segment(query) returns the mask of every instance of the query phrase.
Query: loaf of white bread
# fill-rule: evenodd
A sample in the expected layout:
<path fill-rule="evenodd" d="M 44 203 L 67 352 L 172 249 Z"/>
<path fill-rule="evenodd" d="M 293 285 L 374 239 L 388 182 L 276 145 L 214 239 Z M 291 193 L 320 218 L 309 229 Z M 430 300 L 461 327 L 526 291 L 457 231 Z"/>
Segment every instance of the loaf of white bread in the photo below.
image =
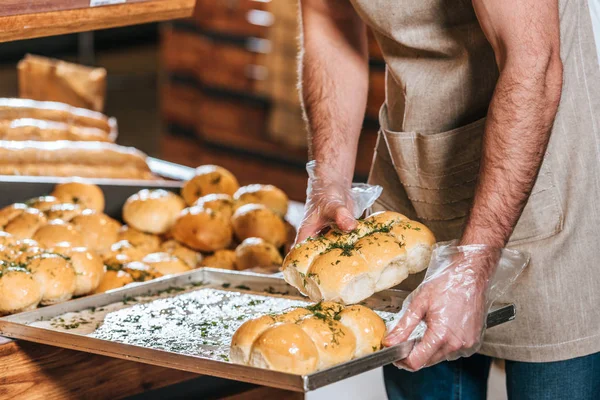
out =
<path fill-rule="evenodd" d="M 69 176 L 104 178 L 139 179 L 154 179 L 151 171 L 146 162 L 146 155 L 136 149 L 105 142 L 85 142 L 63 141 L 48 142 L 32 141 L 6 141 L 0 140 L 0 175 L 58 176 L 64 177 Z"/>
<path fill-rule="evenodd" d="M 298 308 L 276 315 L 266 315 L 247 321 L 238 328 L 232 338 L 230 349 L 230 360 L 236 363 L 294 374 L 303 375 L 357 358 L 379 350 L 386 330 L 384 321 L 374 312 L 368 308 L 358 305 L 345 307 L 331 302 L 322 302 L 303 308 Z"/>
<path fill-rule="evenodd" d="M 308 239 L 293 248 L 282 263 L 283 274 L 286 281 L 314 301 L 333 301 L 345 304 L 357 303 L 380 291 L 396 286 L 411 274 L 417 273 L 427 268 L 435 239 L 431 231 L 421 223 L 411 220 L 399 213 L 385 211 L 373 214 L 363 220 L 359 220 L 357 228 L 349 233 L 342 232 L 334 227 L 327 234 Z"/>

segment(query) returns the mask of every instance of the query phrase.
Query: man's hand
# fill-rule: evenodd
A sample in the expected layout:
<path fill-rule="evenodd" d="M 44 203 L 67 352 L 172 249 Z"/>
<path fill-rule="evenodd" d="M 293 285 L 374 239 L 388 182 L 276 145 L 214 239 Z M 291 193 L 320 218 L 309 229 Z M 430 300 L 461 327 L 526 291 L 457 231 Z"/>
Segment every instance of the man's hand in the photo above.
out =
<path fill-rule="evenodd" d="M 543 159 L 560 99 L 562 83 L 562 64 L 560 58 L 559 22 L 557 0 L 473 0 L 473 5 L 483 30 L 494 50 L 500 74 L 488 112 L 484 137 L 479 179 L 472 209 L 460 242 L 461 246 L 482 245 L 498 249 L 506 245 L 529 197 Z M 450 267 L 426 279 L 407 300 L 406 310 L 398 325 L 384 342 L 387 346 L 407 340 L 416 325 L 422 320 L 428 323 L 426 333 L 407 358 L 399 366 L 415 370 L 440 361 L 473 354 L 479 347 L 485 327 L 485 317 L 489 307 L 489 277 L 498 276 L 497 264 L 487 257 L 460 257 L 451 263 Z M 434 259 L 429 268 L 436 268 Z"/>

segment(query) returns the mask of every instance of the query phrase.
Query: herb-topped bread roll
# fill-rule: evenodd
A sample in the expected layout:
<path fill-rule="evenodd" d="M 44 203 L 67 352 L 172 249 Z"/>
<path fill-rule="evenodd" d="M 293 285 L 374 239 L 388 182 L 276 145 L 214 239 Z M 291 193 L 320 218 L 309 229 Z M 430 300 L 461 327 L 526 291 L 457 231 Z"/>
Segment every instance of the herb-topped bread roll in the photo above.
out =
<path fill-rule="evenodd" d="M 180 273 L 189 271 L 191 268 L 180 259 L 168 253 L 161 252 L 163 253 L 154 253 L 146 255 L 142 260 L 143 263 L 148 265 L 154 270 L 158 272 L 162 275 L 168 275 Z"/>
<path fill-rule="evenodd" d="M 55 197 L 64 203 L 70 203 L 78 205 L 83 209 L 91 209 L 99 212 L 103 212 L 105 207 L 105 198 L 103 192 L 98 185 L 82 182 L 74 181 L 56 185 L 51 195 Z"/>
<path fill-rule="evenodd" d="M 23 213 L 28 207 L 25 203 L 16 203 L 5 207 L 0 210 L 0 228 L 4 228 L 10 221 Z"/>
<path fill-rule="evenodd" d="M 236 269 L 243 270 L 258 267 L 267 267 L 280 266 L 283 260 L 277 248 L 273 245 L 260 238 L 247 238 L 235 249 L 236 257 Z"/>
<path fill-rule="evenodd" d="M 178 258 L 191 268 L 197 268 L 201 263 L 203 258 L 202 254 L 191 249 L 181 244 L 175 240 L 169 240 L 161 244 L 160 249 L 162 251 L 170 254 Z"/>
<path fill-rule="evenodd" d="M 174 238 L 178 241 L 193 249 L 204 252 L 212 252 L 226 248 L 231 244 L 233 237 L 231 224 L 229 218 L 217 211 L 197 206 L 183 209 L 180 216 L 176 221 L 171 231 Z"/>
<path fill-rule="evenodd" d="M 174 193 L 160 189 L 154 190 L 144 189 L 128 198 L 123 207 L 123 218 L 128 225 L 143 232 L 158 234 L 162 234 L 168 231 L 173 225 L 185 206 L 183 199 Z"/>
<path fill-rule="evenodd" d="M 52 252 L 62 255 L 66 258 L 68 262 L 73 268 L 76 274 L 75 289 L 73 293 L 74 296 L 80 296 L 89 294 L 95 291 L 98 287 L 105 273 L 105 267 L 101 258 L 95 253 L 83 247 L 75 247 L 73 248 L 63 247 L 52 250 Z"/>
<path fill-rule="evenodd" d="M 216 251 L 211 255 L 206 256 L 202 261 L 202 266 L 214 268 L 218 268 L 223 269 L 232 270 L 236 269 L 236 252 L 233 250 L 224 249 Z"/>
<path fill-rule="evenodd" d="M 34 280 L 40 284 L 42 294 L 41 305 L 49 305 L 59 303 L 71 299 L 76 289 L 76 272 L 63 255 L 51 254 L 45 253 L 33 258 L 27 267 L 31 272 Z"/>
<path fill-rule="evenodd" d="M 206 165 L 196 168 L 194 177 L 185 183 L 181 191 L 182 196 L 188 205 L 192 206 L 199 198 L 209 194 L 217 193 L 233 195 L 239 187 L 238 181 L 232 173 L 222 167 L 214 165 Z"/>
<path fill-rule="evenodd" d="M 127 241 L 135 247 L 139 248 L 139 249 L 148 253 L 158 251 L 161 243 L 158 235 L 143 232 L 131 227 L 127 225 L 125 225 L 120 228 L 118 235 L 118 240 L 123 242 L 123 240 Z"/>
<path fill-rule="evenodd" d="M 4 261 L 0 261 L 0 316 L 35 309 L 42 299 L 42 293 L 40 285 L 37 281 L 33 279 L 31 272 L 24 266 L 15 263 Z"/>
<path fill-rule="evenodd" d="M 94 292 L 94 294 L 103 293 L 110 290 L 119 288 L 131 283 L 135 281 L 128 272 L 121 270 L 108 269 L 102 279 L 100 284 Z"/>
<path fill-rule="evenodd" d="M 69 203 L 62 203 L 54 205 L 48 210 L 45 213 L 49 221 L 56 220 L 56 219 L 61 220 L 65 222 L 69 222 L 75 217 L 82 214 L 84 210 L 80 205 Z"/>
<path fill-rule="evenodd" d="M 386 330 L 383 320 L 373 311 L 363 306 L 344 307 L 333 302 L 323 302 L 303 308 L 297 308 L 278 315 L 266 315 L 247 321 L 238 328 L 232 338 L 230 350 L 230 359 L 234 362 L 262 368 L 303 375 L 360 357 L 379 350 Z"/>
<path fill-rule="evenodd" d="M 214 193 L 202 197 L 197 200 L 194 205 L 201 207 L 205 209 L 211 209 L 215 211 L 220 213 L 227 218 L 231 218 L 234 212 L 235 208 L 235 203 L 233 199 L 230 195 L 226 194 L 218 194 Z"/>
<path fill-rule="evenodd" d="M 286 227 L 281 216 L 276 213 L 265 206 L 260 204 L 247 204 L 237 209 L 231 220 L 236 237 L 241 241 L 251 237 L 256 237 L 261 238 L 279 248 L 285 244 L 287 236 Z"/>
<path fill-rule="evenodd" d="M 324 235 L 308 239 L 294 247 L 283 262 L 283 273 L 286 281 L 314 301 L 328 300 L 348 304 L 358 303 L 376 292 L 398 285 L 412 273 L 417 273 L 427 268 L 435 238 L 428 228 L 397 213 L 387 211 L 374 214 L 359 222 L 357 228 L 352 232 L 344 233 L 334 228 Z"/>
<path fill-rule="evenodd" d="M 101 254 L 109 250 L 110 246 L 117 241 L 120 227 L 120 223 L 103 213 L 87 209 L 83 211 L 81 215 L 75 217 L 71 220 L 71 224 L 76 228 L 83 238 L 85 247 L 96 251 Z"/>
<path fill-rule="evenodd" d="M 80 247 L 84 245 L 84 241 L 83 238 L 73 225 L 60 220 L 54 220 L 38 229 L 32 237 L 32 239 L 38 242 L 40 246 L 45 248 L 62 247 Z"/>
<path fill-rule="evenodd" d="M 52 196 L 40 196 L 26 201 L 25 204 L 32 208 L 35 208 L 43 212 L 47 211 L 53 206 L 62 203 L 56 197 Z"/>
<path fill-rule="evenodd" d="M 17 216 L 13 218 L 5 225 L 3 230 L 18 239 L 30 239 L 39 228 L 47 223 L 47 219 L 42 211 L 35 208 L 26 208 Z"/>
<path fill-rule="evenodd" d="M 122 268 L 124 264 L 134 261 L 140 261 L 145 257 L 147 253 L 131 244 L 127 241 L 123 240 L 115 243 L 111 245 L 109 251 L 103 254 L 103 260 L 105 265 L 110 269 L 118 270 Z"/>
<path fill-rule="evenodd" d="M 282 216 L 287 214 L 289 200 L 286 194 L 280 189 L 272 185 L 253 184 L 241 187 L 236 191 L 233 197 L 239 206 L 246 204 L 262 204 Z"/>

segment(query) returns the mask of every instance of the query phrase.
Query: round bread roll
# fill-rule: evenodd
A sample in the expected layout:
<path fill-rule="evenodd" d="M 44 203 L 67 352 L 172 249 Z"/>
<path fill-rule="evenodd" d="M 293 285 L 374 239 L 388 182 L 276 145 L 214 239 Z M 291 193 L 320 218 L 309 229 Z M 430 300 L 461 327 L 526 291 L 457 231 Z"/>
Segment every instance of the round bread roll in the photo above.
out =
<path fill-rule="evenodd" d="M 69 222 L 75 217 L 81 214 L 84 210 L 79 205 L 70 203 L 62 203 L 54 205 L 48 210 L 46 212 L 47 219 L 50 221 L 57 219 L 62 221 Z"/>
<path fill-rule="evenodd" d="M 236 268 L 239 270 L 243 270 L 256 267 L 262 267 L 281 266 L 282 262 L 282 257 L 278 250 L 271 244 L 260 238 L 247 238 L 235 249 L 236 259 Z"/>
<path fill-rule="evenodd" d="M 143 232 L 131 227 L 127 225 L 125 225 L 120 228 L 118 235 L 118 241 L 126 240 L 134 246 L 138 248 L 147 253 L 158 251 L 160 247 L 160 239 L 157 235 Z"/>
<path fill-rule="evenodd" d="M 247 204 L 237 209 L 231 220 L 236 237 L 241 241 L 251 237 L 256 237 L 261 238 L 279 248 L 285 243 L 287 235 L 285 225 L 281 217 L 263 205 L 255 204 Z"/>
<path fill-rule="evenodd" d="M 234 212 L 236 204 L 231 196 L 227 194 L 222 194 L 214 193 L 202 197 L 197 200 L 194 205 L 206 209 L 210 209 L 220 213 L 227 218 L 231 218 Z"/>
<path fill-rule="evenodd" d="M 428 266 L 431 255 L 435 242 L 435 238 L 432 232 L 424 225 L 415 221 L 404 221 L 401 223 L 397 224 L 392 228 L 391 232 L 397 239 L 405 244 L 407 254 L 406 259 L 407 268 L 409 274 L 414 274 L 425 270 Z"/>
<path fill-rule="evenodd" d="M 45 248 L 62 247 L 80 247 L 84 245 L 84 242 L 82 237 L 76 229 L 70 224 L 60 220 L 54 220 L 43 226 L 38 229 L 33 236 L 32 239 L 39 243 L 40 246 Z"/>
<path fill-rule="evenodd" d="M 219 250 L 215 252 L 211 255 L 205 257 L 202 262 L 202 265 L 207 267 L 224 269 L 231 270 L 236 269 L 236 255 L 235 251 L 231 250 L 223 249 L 225 250 Z"/>
<path fill-rule="evenodd" d="M 354 305 L 345 308 L 338 314 L 339 322 L 353 333 L 356 340 L 356 346 L 354 358 L 358 358 L 377 351 L 381 348 L 381 343 L 386 334 L 386 327 L 384 321 L 374 312 L 369 308 L 359 305 Z"/>
<path fill-rule="evenodd" d="M 146 255 L 143 259 L 142 262 L 150 266 L 153 270 L 158 271 L 162 275 L 168 275 L 180 273 L 189 271 L 191 268 L 186 264 L 178 258 L 168 253 L 154 253 Z"/>
<path fill-rule="evenodd" d="M 31 274 L 26 268 L 13 264 L 0 261 L 0 316 L 31 310 L 36 308 L 42 298 L 42 292 L 39 283 L 33 279 Z"/>
<path fill-rule="evenodd" d="M 5 207 L 0 210 L 0 229 L 4 228 L 9 222 L 15 218 L 20 215 L 28 208 L 26 204 L 20 203 L 16 203 Z"/>
<path fill-rule="evenodd" d="M 302 319 L 297 325 L 311 338 L 317 349 L 319 354 L 319 360 L 317 365 L 317 369 L 324 369 L 337 364 L 342 363 L 353 358 L 356 348 L 356 339 L 353 332 L 334 319 L 323 319 L 316 316 L 312 316 L 307 318 Z"/>
<path fill-rule="evenodd" d="M 247 364 L 250 359 L 250 354 L 254 343 L 256 339 L 260 335 L 266 330 L 278 322 L 273 317 L 266 315 L 261 317 L 249 320 L 244 323 L 237 329 L 232 338 L 230 348 L 230 353 L 229 357 L 232 362 L 243 364 Z"/>
<path fill-rule="evenodd" d="M 133 261 L 140 261 L 148 254 L 136 247 L 127 241 L 122 240 L 111 245 L 108 251 L 102 255 L 103 260 L 108 269 L 117 270 L 122 269 L 123 265 Z"/>
<path fill-rule="evenodd" d="M 73 248 L 63 248 L 55 249 L 54 251 L 64 256 L 68 257 L 68 261 L 73 268 L 76 274 L 76 278 L 74 296 L 83 296 L 94 292 L 98 287 L 105 273 L 105 267 L 101 258 L 95 253 L 83 247 L 75 247 Z"/>
<path fill-rule="evenodd" d="M 4 227 L 4 231 L 10 234 L 17 239 L 30 239 L 36 231 L 42 226 L 48 222 L 44 214 L 39 210 L 35 208 L 26 208 L 21 214 L 14 218 Z"/>
<path fill-rule="evenodd" d="M 141 282 L 150 280 L 155 279 L 163 275 L 151 266 L 142 262 L 137 261 L 133 261 L 123 265 L 122 270 L 130 274 L 133 279 L 137 282 Z"/>
<path fill-rule="evenodd" d="M 222 194 L 233 195 L 239 187 L 237 180 L 233 174 L 224 168 L 213 165 L 205 165 L 197 168 L 195 172 L 195 177 L 185 183 L 181 191 L 182 196 L 187 204 L 191 207 L 201 197 L 206 195 L 215 193 Z"/>
<path fill-rule="evenodd" d="M 147 233 L 161 234 L 166 232 L 171 228 L 185 206 L 184 201 L 177 195 L 171 192 L 160 189 L 154 190 L 144 189 L 128 198 L 123 207 L 123 218 L 127 224 L 134 228 Z"/>
<path fill-rule="evenodd" d="M 94 294 L 103 293 L 115 289 L 120 288 L 133 282 L 134 281 L 131 275 L 125 271 L 119 270 L 118 271 L 108 269 L 104 275 L 99 285 L 94 292 Z"/>
<path fill-rule="evenodd" d="M 312 372 L 317 368 L 319 360 L 319 352 L 316 345 L 307 333 L 299 326 L 293 323 L 284 323 L 266 330 L 256 339 L 252 348 L 248 364 L 255 367 L 270 369 L 283 372 L 303 375 Z"/>
<path fill-rule="evenodd" d="M 183 210 L 180 216 L 175 223 L 171 232 L 176 240 L 195 250 L 206 252 L 212 252 L 229 247 L 232 240 L 232 228 L 229 219 L 221 214 L 210 209 L 205 209 L 195 206 Z"/>
<path fill-rule="evenodd" d="M 105 198 L 102 190 L 98 185 L 87 183 L 74 181 L 74 182 L 63 183 L 55 186 L 54 191 L 50 194 L 62 202 L 67 203 L 72 203 L 78 205 L 83 209 L 89 209 L 100 212 L 103 212 L 105 207 Z"/>
<path fill-rule="evenodd" d="M 240 206 L 247 204 L 261 204 L 274 211 L 281 216 L 285 216 L 287 213 L 289 200 L 286 194 L 280 189 L 272 185 L 253 184 L 238 188 L 233 197 Z"/>
<path fill-rule="evenodd" d="M 195 251 L 181 244 L 175 240 L 169 240 L 160 245 L 160 251 L 168 253 L 178 258 L 191 268 L 197 268 L 201 263 L 203 258 L 201 253 Z"/>
<path fill-rule="evenodd" d="M 313 240 L 308 240 L 294 246 L 283 261 L 282 270 L 285 281 L 289 283 L 300 291 L 302 294 L 307 295 L 306 288 L 306 276 L 311 265 L 314 259 L 326 250 L 331 244 L 327 239 L 320 237 Z"/>
<path fill-rule="evenodd" d="M 56 197 L 52 196 L 41 196 L 29 200 L 25 202 L 30 208 L 34 208 L 44 212 L 48 210 L 53 206 L 61 203 Z"/>
<path fill-rule="evenodd" d="M 6 232 L 2 231 L 0 231 L 0 246 L 8 246 L 16 244 L 17 240 L 10 234 Z"/>
<path fill-rule="evenodd" d="M 44 254 L 45 250 L 40 247 L 34 240 L 28 239 L 17 241 L 17 243 L 12 247 L 17 250 L 17 254 L 15 258 L 14 257 L 14 262 L 20 264 L 29 264 L 33 258 L 37 257 Z"/>
<path fill-rule="evenodd" d="M 34 279 L 40 286 L 42 294 L 41 305 L 49 305 L 59 303 L 71 299 L 76 288 L 76 273 L 72 266 L 61 256 L 53 254 L 43 254 L 32 259 L 29 265 L 29 269 Z"/>
<path fill-rule="evenodd" d="M 315 301 L 327 300 L 345 304 L 351 304 L 356 303 L 368 297 L 374 293 L 376 281 L 372 277 L 368 264 L 357 248 L 348 250 L 335 248 L 322 254 L 314 260 L 306 275 L 306 291 L 311 299 L 318 299 Z"/>
<path fill-rule="evenodd" d="M 81 215 L 75 217 L 70 221 L 73 225 L 82 236 L 85 247 L 95 251 L 101 254 L 107 251 L 113 243 L 117 242 L 118 238 L 118 233 L 121 225 L 115 220 L 105 214 L 88 209 L 83 211 Z"/>
<path fill-rule="evenodd" d="M 394 235 L 387 233 L 379 232 L 366 236 L 356 242 L 355 247 L 358 248 L 369 266 L 372 279 L 376 282 L 375 291 L 380 291 L 390 287 L 395 286 L 405 280 L 409 274 L 406 262 L 406 250 L 403 243 L 398 241 Z"/>

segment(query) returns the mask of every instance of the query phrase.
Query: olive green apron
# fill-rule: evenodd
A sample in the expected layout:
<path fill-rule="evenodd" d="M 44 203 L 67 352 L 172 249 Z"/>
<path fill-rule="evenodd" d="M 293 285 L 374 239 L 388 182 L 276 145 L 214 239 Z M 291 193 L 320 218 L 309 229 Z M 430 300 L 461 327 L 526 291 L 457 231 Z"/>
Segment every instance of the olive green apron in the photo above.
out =
<path fill-rule="evenodd" d="M 385 190 L 373 209 L 395 210 L 429 225 L 439 241 L 459 238 L 472 203 L 478 172 L 485 118 L 498 76 L 494 54 L 479 25 L 470 0 L 352 0 L 357 11 L 373 30 L 386 60 L 386 102 L 380 112 L 381 129 L 369 181 L 382 186 Z M 533 262 L 501 301 L 516 303 L 517 320 L 488 330 L 481 353 L 512 360 L 536 362 L 556 361 L 600 352 L 600 73 L 589 12 L 586 0 L 560 0 L 561 56 L 564 66 L 563 92 L 549 146 L 531 196 L 511 238 L 509 247 L 529 252 Z M 414 287 L 419 280 L 413 279 L 404 286 Z"/>

